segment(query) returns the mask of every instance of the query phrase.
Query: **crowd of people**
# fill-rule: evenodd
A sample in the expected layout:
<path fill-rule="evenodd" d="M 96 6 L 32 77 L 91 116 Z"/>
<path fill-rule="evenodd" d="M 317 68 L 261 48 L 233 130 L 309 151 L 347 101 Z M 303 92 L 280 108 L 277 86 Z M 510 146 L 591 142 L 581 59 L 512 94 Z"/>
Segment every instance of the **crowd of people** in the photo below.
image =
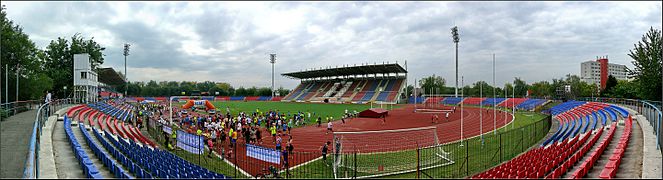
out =
<path fill-rule="evenodd" d="M 200 113 L 193 107 L 190 109 L 182 109 L 178 107 L 173 107 L 172 120 L 172 125 L 169 119 L 168 105 L 165 103 L 154 103 L 140 104 L 138 107 L 136 125 L 140 124 L 144 121 L 158 122 L 155 126 L 168 126 L 172 127 L 172 134 L 163 134 L 169 149 L 173 150 L 177 148 L 175 144 L 177 136 L 176 128 L 192 134 L 203 136 L 208 148 L 214 150 L 224 158 L 232 158 L 233 151 L 237 145 L 251 144 L 261 146 L 274 145 L 275 149 L 282 153 L 282 159 L 284 167 L 288 166 L 288 154 L 292 154 L 294 148 L 293 144 L 292 129 L 294 127 L 307 125 L 307 122 L 311 122 L 313 117 L 316 117 L 317 127 L 321 126 L 323 116 L 318 115 L 314 112 L 308 112 L 284 113 L 274 109 L 270 109 L 266 111 L 262 111 L 258 108 L 253 112 L 231 112 L 230 107 L 226 107 L 224 112 L 217 111 L 213 114 L 205 113 Z M 343 124 L 347 118 L 357 117 L 357 111 L 351 112 L 346 110 L 340 117 Z M 332 124 L 333 116 L 324 117 L 327 122 L 327 133 L 333 132 Z M 328 149 L 323 147 L 328 145 L 322 141 L 321 152 L 326 156 Z M 263 142 L 264 136 L 271 137 L 271 142 Z M 212 150 L 206 155 L 212 157 Z"/>

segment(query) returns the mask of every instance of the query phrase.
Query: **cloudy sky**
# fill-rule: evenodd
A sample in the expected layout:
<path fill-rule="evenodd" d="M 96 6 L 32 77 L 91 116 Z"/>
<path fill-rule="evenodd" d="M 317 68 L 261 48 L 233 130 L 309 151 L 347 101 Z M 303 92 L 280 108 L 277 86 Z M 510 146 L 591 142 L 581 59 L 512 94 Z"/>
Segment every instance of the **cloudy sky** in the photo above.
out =
<path fill-rule="evenodd" d="M 396 62 L 402 64 L 407 60 L 410 82 L 434 74 L 442 76 L 450 87 L 454 85 L 454 48 L 449 29 L 456 24 L 460 32 L 459 55 L 459 74 L 465 77 L 465 85 L 479 80 L 492 81 L 492 54 L 496 53 L 497 69 L 497 84 L 501 85 L 519 76 L 529 83 L 561 77 L 567 74 L 580 74 L 580 62 L 607 55 L 611 63 L 624 64 L 632 68 L 628 52 L 650 27 L 661 29 L 662 2 L 9 2 L 3 1 L 9 18 L 20 24 L 33 41 L 41 48 L 57 37 L 70 37 L 79 31 L 86 38 L 92 37 L 106 49 L 104 66 L 124 72 L 123 43 L 131 43 L 131 54 L 128 58 L 128 78 L 133 81 L 165 80 L 210 81 L 230 82 L 234 87 L 271 86 L 271 68 L 268 62 L 269 53 L 277 53 L 276 74 L 276 86 L 293 89 L 299 81 L 283 77 L 278 74 L 313 68 L 371 63 Z"/>

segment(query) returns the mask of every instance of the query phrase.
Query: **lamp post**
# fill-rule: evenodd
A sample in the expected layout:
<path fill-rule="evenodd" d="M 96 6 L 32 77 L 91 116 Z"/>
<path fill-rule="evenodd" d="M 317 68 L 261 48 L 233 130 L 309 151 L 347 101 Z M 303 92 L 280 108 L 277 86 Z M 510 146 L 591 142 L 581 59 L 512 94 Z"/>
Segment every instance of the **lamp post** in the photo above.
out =
<path fill-rule="evenodd" d="M 461 136 L 460 134 L 461 138 L 461 142 L 460 145 L 462 148 L 463 144 L 463 122 L 464 118 L 463 115 L 464 117 L 463 109 L 464 111 L 463 106 L 464 108 L 463 104 L 465 103 L 461 102 L 460 105 L 461 103 Z M 464 87 L 464 79 L 462 75 L 461 80 L 462 85 L 460 86 Z M 464 88 L 462 88 L 461 91 L 461 96 L 465 97 L 464 96 Z"/>
<path fill-rule="evenodd" d="M 128 84 L 127 71 L 127 65 L 126 67 L 127 61 L 127 57 L 129 54 L 129 52 L 130 44 L 126 43 L 124 45 L 124 51 L 123 55 L 125 56 L 124 62 L 125 68 L 124 77 L 125 75 L 125 88 L 124 97 L 127 97 Z"/>
<path fill-rule="evenodd" d="M 495 54 L 493 54 L 493 96 L 494 114 L 494 127 L 493 131 L 495 136 L 497 131 L 496 124 L 496 105 L 495 101 L 496 95 L 495 88 L 496 90 L 495 75 Z"/>
<path fill-rule="evenodd" d="M 17 64 L 16 67 L 16 97 L 15 102 L 18 102 L 19 98 L 19 76 L 20 68 L 21 68 L 20 64 Z"/>
<path fill-rule="evenodd" d="M 479 103 L 480 105 L 480 110 L 479 108 L 480 114 L 480 136 L 482 144 L 483 145 L 484 145 L 483 132 L 483 118 L 482 113 L 483 115 L 482 111 L 483 112 L 482 110 L 483 106 L 481 102 Z M 483 82 L 481 82 L 480 85 L 480 99 L 483 99 L 483 93 L 482 95 L 483 86 L 482 88 Z"/>
<path fill-rule="evenodd" d="M 455 68 L 456 72 L 455 73 L 455 96 L 457 99 L 458 95 L 458 47 L 459 37 L 458 30 L 457 26 L 453 26 L 455 27 L 451 28 L 451 32 L 453 37 L 453 41 L 455 44 L 455 65 L 456 65 Z"/>
<path fill-rule="evenodd" d="M 271 53 L 273 54 L 270 54 L 270 62 L 272 65 L 272 92 L 271 94 L 272 98 L 273 98 L 275 94 L 274 91 L 275 93 L 274 86 L 274 66 L 276 58 L 276 54 L 275 53 Z"/>

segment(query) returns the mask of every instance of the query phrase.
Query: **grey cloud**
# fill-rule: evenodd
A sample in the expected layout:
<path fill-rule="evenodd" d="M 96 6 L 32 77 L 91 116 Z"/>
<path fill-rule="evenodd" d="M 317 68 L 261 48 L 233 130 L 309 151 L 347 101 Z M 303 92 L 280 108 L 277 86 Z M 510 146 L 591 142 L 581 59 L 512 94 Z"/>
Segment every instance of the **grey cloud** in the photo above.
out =
<path fill-rule="evenodd" d="M 10 18 L 20 22 L 31 35 L 48 37 L 71 36 L 71 32 L 48 33 L 51 28 L 66 25 L 79 29 L 93 27 L 107 30 L 112 33 L 116 42 L 129 42 L 133 44 L 128 66 L 138 68 L 153 68 L 172 71 L 191 71 L 192 79 L 206 78 L 210 80 L 230 82 L 235 86 L 266 86 L 270 84 L 271 68 L 267 60 L 269 52 L 277 52 L 276 77 L 277 86 L 281 85 L 287 88 L 294 88 L 298 82 L 278 75 L 282 73 L 320 67 L 337 66 L 388 61 L 408 61 L 410 82 L 432 74 L 442 75 L 450 86 L 454 84 L 454 48 L 449 30 L 455 23 L 460 27 L 461 40 L 459 47 L 460 75 L 465 76 L 466 85 L 478 80 L 492 81 L 492 52 L 497 55 L 497 85 L 512 81 L 514 76 L 519 76 L 530 82 L 562 77 L 567 73 L 578 74 L 580 62 L 592 59 L 596 56 L 610 55 L 610 61 L 629 65 L 628 51 L 651 26 L 661 29 L 661 4 L 657 4 L 644 14 L 633 14 L 629 3 L 581 2 L 314 2 L 273 2 L 265 3 L 271 11 L 306 11 L 301 27 L 293 27 L 289 33 L 274 35 L 261 33 L 258 25 L 234 11 L 251 11 L 242 9 L 224 9 L 224 2 L 207 3 L 202 9 L 192 9 L 187 2 L 167 3 L 157 6 L 150 3 L 130 3 L 130 13 L 143 12 L 153 14 L 160 19 L 155 27 L 150 26 L 137 17 L 133 20 L 112 25 L 106 20 L 117 16 L 119 12 L 112 11 L 113 2 L 95 3 L 72 3 L 51 2 L 47 3 L 30 3 L 30 8 L 40 13 L 10 13 Z M 164 29 L 163 24 L 174 24 L 192 27 L 199 37 L 202 49 L 211 49 L 211 53 L 206 55 L 190 55 L 182 50 L 184 40 L 193 40 L 170 29 Z M 123 61 L 121 44 L 106 45 L 107 65 L 122 69 Z M 309 33 L 307 27 L 317 26 L 325 33 Z M 134 72 L 134 76 L 141 76 L 139 72 Z M 228 49 L 230 43 L 234 48 Z"/>

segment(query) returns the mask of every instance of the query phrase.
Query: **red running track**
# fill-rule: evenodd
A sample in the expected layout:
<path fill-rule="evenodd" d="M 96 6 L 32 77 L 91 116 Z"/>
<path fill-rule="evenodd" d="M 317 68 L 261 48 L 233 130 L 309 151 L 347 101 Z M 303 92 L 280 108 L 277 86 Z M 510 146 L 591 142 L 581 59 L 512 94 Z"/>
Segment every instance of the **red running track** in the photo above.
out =
<path fill-rule="evenodd" d="M 400 108 L 389 111 L 385 124 L 382 123 L 383 119 L 367 118 L 355 118 L 346 120 L 345 125 L 340 121 L 336 121 L 332 122 L 334 131 L 364 131 L 387 130 L 401 129 L 436 126 L 439 143 L 447 143 L 460 140 L 461 136 L 461 117 L 460 109 L 458 106 L 455 112 L 450 114 L 448 121 L 445 118 L 445 113 L 437 113 L 440 120 L 436 123 L 431 123 L 431 118 L 434 113 L 414 113 L 414 105 L 406 105 Z M 293 129 L 292 134 L 295 154 L 291 158 L 290 167 L 312 160 L 321 156 L 320 149 L 324 142 L 328 141 L 332 141 L 332 133 L 326 134 L 326 122 L 319 127 L 315 124 Z M 279 165 L 268 163 L 253 158 L 247 157 L 244 146 L 244 138 L 238 137 L 237 159 L 231 157 L 228 161 L 233 162 L 249 174 L 254 175 L 260 173 L 262 169 L 271 165 L 278 167 L 282 167 Z M 480 109 L 476 107 L 466 107 L 463 111 L 463 130 L 465 139 L 479 135 L 481 131 L 480 124 Z M 385 141 L 375 141 L 375 138 L 366 138 L 364 142 L 353 142 L 359 144 L 370 144 L 374 147 L 380 147 L 380 143 L 386 143 L 393 148 L 402 150 L 416 148 L 416 146 L 406 143 L 401 146 L 393 147 L 393 142 Z M 494 130 L 493 109 L 483 109 L 483 133 Z M 496 126 L 500 127 L 511 122 L 512 118 L 511 114 L 507 114 L 505 122 L 505 116 L 503 111 L 497 111 Z M 262 146 L 271 148 L 275 147 L 272 138 L 263 126 L 262 128 L 263 142 Z M 288 139 L 285 135 L 283 138 L 284 146 Z M 364 148 L 362 151 L 367 152 L 372 150 Z M 330 153 L 333 148 L 333 143 L 330 147 Z M 388 139 L 393 137 L 380 137 Z M 444 108 L 451 109 L 449 106 Z"/>

